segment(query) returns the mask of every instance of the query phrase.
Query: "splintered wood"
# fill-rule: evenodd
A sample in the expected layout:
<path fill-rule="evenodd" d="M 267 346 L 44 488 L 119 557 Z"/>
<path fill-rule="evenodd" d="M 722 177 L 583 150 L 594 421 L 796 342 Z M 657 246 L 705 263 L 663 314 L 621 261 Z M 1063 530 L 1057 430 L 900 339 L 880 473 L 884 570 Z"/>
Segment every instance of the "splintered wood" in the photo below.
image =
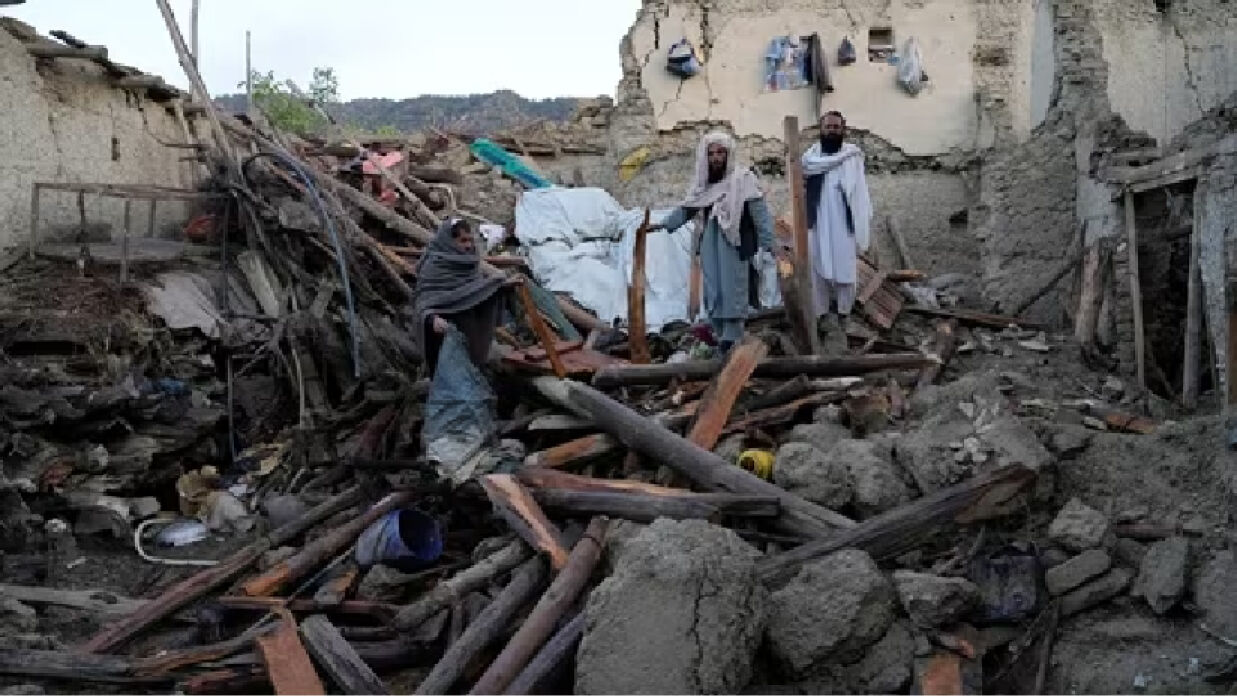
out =
<path fill-rule="evenodd" d="M 325 690 L 304 647 L 299 638 L 295 621 L 290 614 L 284 611 L 280 627 L 275 631 L 256 640 L 257 647 L 277 695 L 326 695 Z"/>
<path fill-rule="evenodd" d="M 482 477 L 480 481 L 488 497 L 511 527 L 518 532 L 525 541 L 548 556 L 555 570 L 561 569 L 566 564 L 568 553 L 563 546 L 561 533 L 554 524 L 549 521 L 540 507 L 529 493 L 513 475 L 495 474 Z"/>
<path fill-rule="evenodd" d="M 643 223 L 636 229 L 631 270 L 631 278 L 628 285 L 628 317 L 630 350 L 632 362 L 638 364 L 649 364 L 652 360 L 648 343 L 645 319 L 646 257 L 647 237 L 649 230 L 650 210 L 645 208 Z"/>
<path fill-rule="evenodd" d="M 710 384 L 701 400 L 703 407 L 696 413 L 695 420 L 688 434 L 688 440 L 706 450 L 712 450 L 725 427 L 735 403 L 758 364 L 768 354 L 767 346 L 757 338 L 749 336 L 732 350 L 723 369 Z"/>

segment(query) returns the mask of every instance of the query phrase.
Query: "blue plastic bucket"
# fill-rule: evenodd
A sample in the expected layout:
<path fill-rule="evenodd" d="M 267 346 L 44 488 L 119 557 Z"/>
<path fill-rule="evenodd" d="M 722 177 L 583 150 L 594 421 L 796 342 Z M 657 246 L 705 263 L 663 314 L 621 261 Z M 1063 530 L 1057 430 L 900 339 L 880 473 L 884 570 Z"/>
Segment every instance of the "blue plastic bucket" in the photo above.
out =
<path fill-rule="evenodd" d="M 367 567 L 377 564 L 383 564 L 404 571 L 414 571 L 428 567 L 438 560 L 443 550 L 442 531 L 436 519 L 416 509 L 400 509 L 389 513 L 365 530 L 358 539 L 355 551 L 355 559 L 360 566 Z"/>

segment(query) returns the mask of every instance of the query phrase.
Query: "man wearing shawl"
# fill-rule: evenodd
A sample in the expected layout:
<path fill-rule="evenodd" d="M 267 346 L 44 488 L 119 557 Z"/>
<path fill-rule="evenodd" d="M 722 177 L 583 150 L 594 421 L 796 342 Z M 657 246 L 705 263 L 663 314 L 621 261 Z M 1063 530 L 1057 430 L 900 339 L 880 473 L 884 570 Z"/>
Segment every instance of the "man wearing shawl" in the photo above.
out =
<path fill-rule="evenodd" d="M 757 248 L 774 251 L 774 224 L 754 172 L 739 162 L 735 140 L 725 133 L 713 132 L 704 137 L 698 147 L 693 181 L 684 200 L 668 217 L 650 229 L 673 230 L 693 219 L 698 221 L 694 247 L 700 257 L 703 279 L 703 304 L 722 352 L 727 352 L 742 337 L 749 304 L 749 269 Z"/>
<path fill-rule="evenodd" d="M 869 247 L 872 209 L 866 182 L 863 153 L 856 145 L 844 142 L 846 122 L 840 112 L 830 111 L 822 116 L 820 123 L 821 138 L 802 157 L 806 193 L 805 198 L 809 229 L 809 250 L 811 261 L 815 313 L 818 318 L 825 317 L 827 334 L 831 334 L 835 350 L 845 351 L 845 333 L 856 297 L 857 257 Z"/>
<path fill-rule="evenodd" d="M 442 337 L 452 323 L 467 337 L 470 356 L 476 365 L 483 366 L 488 357 L 501 310 L 502 290 L 521 282 L 518 276 L 507 278 L 487 276 L 480 271 L 480 257 L 468 222 L 452 218 L 444 221 L 425 250 L 416 270 L 416 278 L 412 328 L 413 338 L 430 372 L 435 370 Z"/>

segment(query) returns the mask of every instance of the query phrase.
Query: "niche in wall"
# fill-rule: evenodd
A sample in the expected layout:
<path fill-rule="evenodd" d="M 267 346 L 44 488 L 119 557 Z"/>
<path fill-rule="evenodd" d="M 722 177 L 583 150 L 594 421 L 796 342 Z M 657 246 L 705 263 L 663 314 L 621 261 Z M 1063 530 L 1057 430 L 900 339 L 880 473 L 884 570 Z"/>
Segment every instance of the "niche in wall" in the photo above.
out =
<path fill-rule="evenodd" d="M 894 34 L 891 27 L 874 27 L 869 29 L 868 38 L 868 57 L 870 62 L 886 62 L 895 53 Z"/>

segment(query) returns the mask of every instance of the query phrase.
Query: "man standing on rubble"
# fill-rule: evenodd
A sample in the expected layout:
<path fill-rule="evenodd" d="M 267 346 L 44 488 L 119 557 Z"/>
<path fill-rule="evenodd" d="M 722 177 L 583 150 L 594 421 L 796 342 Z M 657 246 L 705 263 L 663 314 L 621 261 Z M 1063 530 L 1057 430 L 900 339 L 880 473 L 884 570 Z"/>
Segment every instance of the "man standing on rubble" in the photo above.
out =
<path fill-rule="evenodd" d="M 845 352 L 849 317 L 856 299 L 857 259 L 869 246 L 872 209 L 866 181 L 863 153 L 856 145 L 844 142 L 847 121 L 838 111 L 828 111 L 820 119 L 820 139 L 801 157 L 805 186 L 805 207 L 809 224 L 809 249 L 812 273 L 813 299 L 819 329 L 827 336 L 830 352 Z"/>
<path fill-rule="evenodd" d="M 773 220 L 754 172 L 739 161 L 734 138 L 722 132 L 712 132 L 703 137 L 698 147 L 693 181 L 683 202 L 662 222 L 651 226 L 650 230 L 674 230 L 693 219 L 698 221 L 693 253 L 700 255 L 703 280 L 703 305 L 724 355 L 742 338 L 749 304 L 749 267 L 758 248 L 781 254 L 781 246 L 775 248 Z"/>

